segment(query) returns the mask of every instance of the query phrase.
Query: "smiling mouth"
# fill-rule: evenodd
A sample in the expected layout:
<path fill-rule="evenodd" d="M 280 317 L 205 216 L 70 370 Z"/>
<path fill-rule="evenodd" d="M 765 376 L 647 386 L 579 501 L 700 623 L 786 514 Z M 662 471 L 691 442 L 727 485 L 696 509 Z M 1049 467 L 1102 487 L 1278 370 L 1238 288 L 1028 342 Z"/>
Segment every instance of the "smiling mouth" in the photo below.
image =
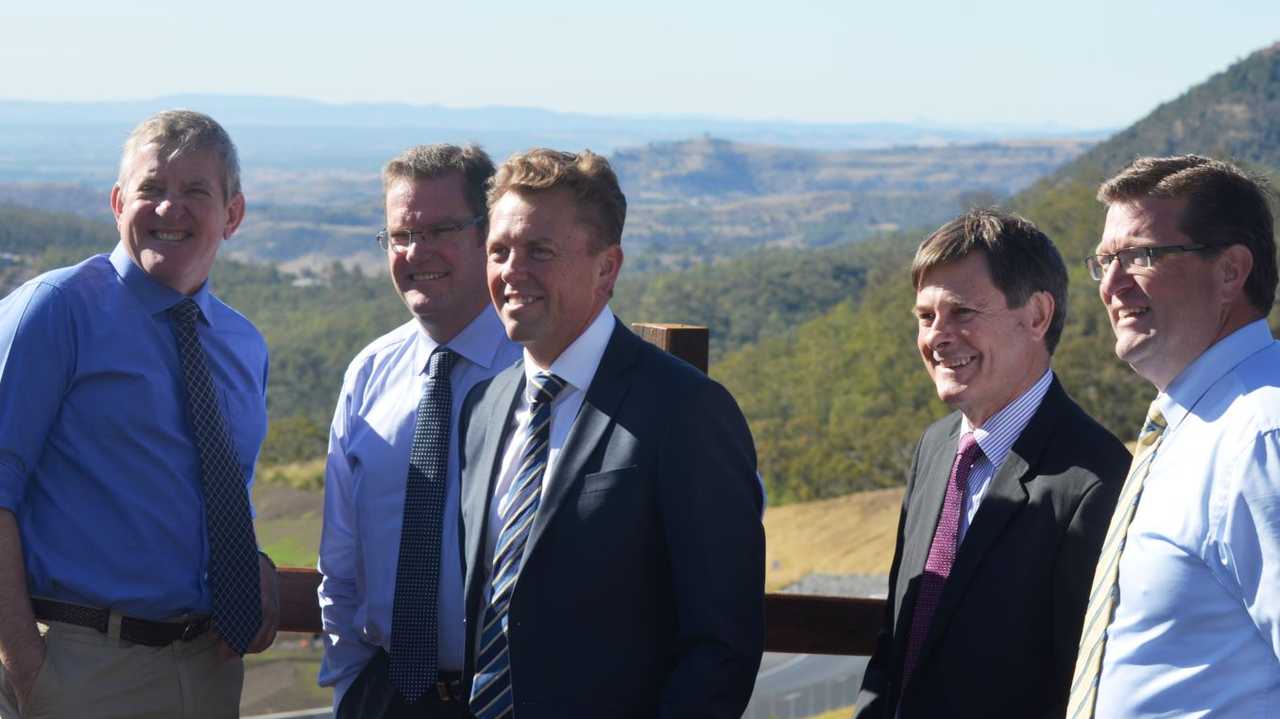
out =
<path fill-rule="evenodd" d="M 936 364 L 943 368 L 951 370 L 959 369 L 969 365 L 976 359 L 976 355 L 946 358 L 935 352 L 933 355 L 933 359 Z"/>
<path fill-rule="evenodd" d="M 516 294 L 508 294 L 504 296 L 504 304 L 513 309 L 517 309 L 525 307 L 541 301 L 543 296 Z"/>
<path fill-rule="evenodd" d="M 163 231 L 158 230 L 150 232 L 151 238 L 163 242 L 179 242 L 188 237 L 188 233 L 181 231 Z"/>
<path fill-rule="evenodd" d="M 1116 319 L 1119 321 L 1140 317 L 1150 312 L 1150 308 L 1123 308 L 1116 312 Z"/>
<path fill-rule="evenodd" d="M 448 272 L 418 272 L 414 273 L 410 273 L 406 276 L 409 281 L 417 282 L 418 281 L 429 281 L 441 279 L 447 276 Z"/>

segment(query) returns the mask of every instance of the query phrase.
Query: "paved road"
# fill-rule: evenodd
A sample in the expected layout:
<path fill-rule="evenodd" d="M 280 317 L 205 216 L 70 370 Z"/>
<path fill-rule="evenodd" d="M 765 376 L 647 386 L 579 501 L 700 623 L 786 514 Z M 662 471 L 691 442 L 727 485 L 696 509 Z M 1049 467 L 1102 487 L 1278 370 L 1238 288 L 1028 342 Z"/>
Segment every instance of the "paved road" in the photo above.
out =
<path fill-rule="evenodd" d="M 856 657 L 819 655 L 766 654 L 744 719 L 767 719 L 772 716 L 781 719 L 796 719 L 810 716 L 832 709 L 851 705 L 855 699 L 868 658 Z"/>

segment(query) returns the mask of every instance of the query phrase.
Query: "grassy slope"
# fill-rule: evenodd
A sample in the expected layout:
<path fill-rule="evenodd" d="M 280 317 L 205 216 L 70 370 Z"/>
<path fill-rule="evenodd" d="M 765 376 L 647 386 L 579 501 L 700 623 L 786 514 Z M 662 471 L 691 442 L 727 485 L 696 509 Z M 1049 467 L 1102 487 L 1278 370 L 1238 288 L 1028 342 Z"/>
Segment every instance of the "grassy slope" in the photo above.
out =
<path fill-rule="evenodd" d="M 853 494 L 832 499 L 786 505 L 769 509 L 764 520 L 767 538 L 767 563 L 766 586 L 769 591 L 776 591 L 810 573 L 839 574 L 887 574 L 892 555 L 902 488 L 894 488 Z M 254 496 L 259 541 L 281 566 L 315 566 L 321 525 L 323 496 L 321 492 L 294 489 L 278 482 L 261 482 L 255 487 Z"/>
<path fill-rule="evenodd" d="M 777 591 L 811 573 L 887 575 L 892 558 L 903 489 L 893 488 L 859 493 L 825 500 L 792 504 L 769 509 L 764 520 L 767 539 L 766 564 L 766 590 Z"/>

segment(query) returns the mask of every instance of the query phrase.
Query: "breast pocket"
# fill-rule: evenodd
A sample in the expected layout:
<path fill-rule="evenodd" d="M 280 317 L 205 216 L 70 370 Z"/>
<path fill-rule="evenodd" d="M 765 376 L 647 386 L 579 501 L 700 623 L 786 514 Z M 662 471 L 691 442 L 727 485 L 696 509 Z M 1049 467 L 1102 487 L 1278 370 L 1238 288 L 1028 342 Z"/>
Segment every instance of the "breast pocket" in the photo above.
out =
<path fill-rule="evenodd" d="M 264 397 L 256 392 L 220 389 L 219 392 L 224 422 L 234 442 L 240 461 L 250 466 L 255 460 L 266 434 L 267 428 L 266 406 Z"/>
<path fill-rule="evenodd" d="M 632 465 L 628 467 L 585 475 L 579 496 L 610 491 L 622 483 L 638 478 L 640 474 L 640 467 Z"/>
<path fill-rule="evenodd" d="M 585 475 L 578 492 L 576 506 L 578 520 L 599 529 L 614 527 L 619 528 L 635 521 L 638 514 L 642 514 L 648 502 L 649 489 L 646 475 L 638 465 Z"/>

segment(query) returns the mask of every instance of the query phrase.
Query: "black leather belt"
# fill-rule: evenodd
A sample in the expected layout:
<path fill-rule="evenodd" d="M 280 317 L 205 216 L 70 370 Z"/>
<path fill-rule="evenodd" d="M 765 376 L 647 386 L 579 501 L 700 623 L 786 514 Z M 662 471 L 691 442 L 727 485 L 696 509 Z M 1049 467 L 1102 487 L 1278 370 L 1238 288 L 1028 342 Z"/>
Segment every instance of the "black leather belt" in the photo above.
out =
<path fill-rule="evenodd" d="M 210 617 L 202 617 L 186 622 L 162 622 L 125 617 L 120 617 L 120 638 L 129 642 L 148 646 L 163 647 L 177 641 L 190 641 L 204 634 L 210 627 Z M 40 598 L 32 598 L 31 602 L 37 620 L 60 622 L 94 629 L 108 635 L 111 611 Z"/>

